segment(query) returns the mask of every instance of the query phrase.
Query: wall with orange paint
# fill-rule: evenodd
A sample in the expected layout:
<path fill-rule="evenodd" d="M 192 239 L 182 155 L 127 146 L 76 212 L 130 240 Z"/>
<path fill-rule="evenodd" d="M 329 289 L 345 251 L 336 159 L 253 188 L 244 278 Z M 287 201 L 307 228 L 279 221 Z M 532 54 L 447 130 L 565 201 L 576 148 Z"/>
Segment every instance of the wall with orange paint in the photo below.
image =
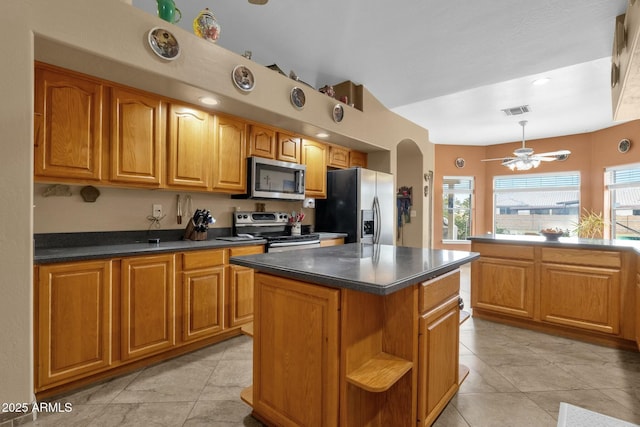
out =
<path fill-rule="evenodd" d="M 438 219 L 443 208 L 442 180 L 443 176 L 470 176 L 475 178 L 475 189 L 472 201 L 474 207 L 472 213 L 472 235 L 478 235 L 493 231 L 493 194 L 492 187 L 494 177 L 499 176 L 533 173 L 547 173 L 571 171 L 579 171 L 581 178 L 581 208 L 605 213 L 608 205 L 604 199 L 604 171 L 608 167 L 640 163 L 640 119 L 609 128 L 589 133 L 526 141 L 526 146 L 532 148 L 538 153 L 567 149 L 573 152 L 567 160 L 545 163 L 535 170 L 517 172 L 513 172 L 501 165 L 501 161 L 481 162 L 486 158 L 499 158 L 508 155 L 521 146 L 521 142 L 485 146 L 435 145 L 434 195 L 434 216 L 436 223 L 434 227 L 434 248 L 469 250 L 469 243 L 443 244 L 442 239 L 442 227 L 438 226 Z M 630 139 L 633 145 L 627 153 L 623 154 L 617 151 L 618 142 L 624 138 Z M 465 167 L 456 168 L 455 161 L 459 156 L 465 160 Z"/>

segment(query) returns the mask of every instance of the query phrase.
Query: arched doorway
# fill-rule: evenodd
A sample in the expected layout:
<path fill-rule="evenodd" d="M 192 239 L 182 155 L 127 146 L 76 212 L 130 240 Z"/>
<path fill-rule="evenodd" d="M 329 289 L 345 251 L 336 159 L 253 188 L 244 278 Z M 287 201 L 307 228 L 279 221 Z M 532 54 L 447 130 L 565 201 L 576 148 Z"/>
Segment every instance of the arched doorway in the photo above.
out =
<path fill-rule="evenodd" d="M 417 144 L 411 140 L 403 140 L 396 147 L 396 184 L 398 192 L 396 219 L 396 242 L 397 246 L 426 247 L 429 240 L 425 234 L 429 232 L 430 208 L 429 200 L 431 196 L 425 197 L 424 190 L 426 184 L 424 167 L 423 154 Z"/>

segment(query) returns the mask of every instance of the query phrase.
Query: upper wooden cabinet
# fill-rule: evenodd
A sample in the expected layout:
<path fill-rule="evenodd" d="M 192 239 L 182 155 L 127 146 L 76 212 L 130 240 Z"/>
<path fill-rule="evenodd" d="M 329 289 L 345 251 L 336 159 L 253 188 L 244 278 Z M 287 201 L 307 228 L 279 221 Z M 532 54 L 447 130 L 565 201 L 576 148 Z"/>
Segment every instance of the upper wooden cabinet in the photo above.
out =
<path fill-rule="evenodd" d="M 349 154 L 349 167 L 358 167 L 367 168 L 368 164 L 368 158 L 367 153 L 356 151 L 351 150 Z"/>
<path fill-rule="evenodd" d="M 103 86 L 97 81 L 66 72 L 59 72 L 38 64 L 35 70 L 35 125 L 34 172 L 36 177 L 62 178 L 71 180 L 98 181 L 102 178 L 102 143 L 103 137 L 102 116 Z"/>
<path fill-rule="evenodd" d="M 162 183 L 163 134 L 162 130 L 162 104 L 159 98 L 123 88 L 115 87 L 111 90 L 110 176 L 109 181 L 148 185 L 156 187 Z"/>
<path fill-rule="evenodd" d="M 248 141 L 248 156 L 257 156 L 265 158 L 274 159 L 276 158 L 276 133 L 274 130 L 255 125 L 251 125 Z"/>
<path fill-rule="evenodd" d="M 244 193 L 246 190 L 246 146 L 247 124 L 243 121 L 230 118 L 223 116 L 216 116 L 215 131 L 214 175 L 213 189 L 223 192 L 236 193 Z"/>
<path fill-rule="evenodd" d="M 211 185 L 211 160 L 213 153 L 213 139 L 210 114 L 185 106 L 173 104 L 169 107 L 168 157 L 168 185 L 188 188 L 209 189 Z"/>
<path fill-rule="evenodd" d="M 293 162 L 294 163 L 301 163 L 301 138 L 295 136 L 280 132 L 278 132 L 277 137 L 277 160 Z"/>
<path fill-rule="evenodd" d="M 343 147 L 338 146 L 334 145 L 329 145 L 329 157 L 328 166 L 332 167 L 341 168 L 349 168 L 349 150 Z"/>
<path fill-rule="evenodd" d="M 306 189 L 305 193 L 308 197 L 321 198 L 326 198 L 326 179 L 328 152 L 328 147 L 326 144 L 307 139 L 303 139 L 302 144 L 302 162 L 306 167 L 306 182 L 305 180 Z"/>

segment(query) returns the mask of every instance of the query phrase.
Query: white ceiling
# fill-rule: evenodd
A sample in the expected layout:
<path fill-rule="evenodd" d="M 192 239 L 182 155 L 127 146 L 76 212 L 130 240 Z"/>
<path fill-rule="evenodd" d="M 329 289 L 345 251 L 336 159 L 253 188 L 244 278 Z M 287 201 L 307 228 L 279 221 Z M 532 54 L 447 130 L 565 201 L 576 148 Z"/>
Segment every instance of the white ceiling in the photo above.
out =
<path fill-rule="evenodd" d="M 429 130 L 431 141 L 437 144 L 486 145 L 520 140 L 522 131 L 517 121 L 527 119 L 526 140 L 593 131 L 613 125 L 610 96 L 610 63 L 615 17 L 625 11 L 628 0 L 405 0 L 398 2 L 375 0 L 271 0 L 265 5 L 252 5 L 246 0 L 174 0 L 184 17 L 177 25 L 192 32 L 192 20 L 206 7 L 213 11 L 222 27 L 219 45 L 237 53 L 252 52 L 252 60 L 263 65 L 276 64 L 287 73 L 292 70 L 304 81 L 317 88 L 347 80 L 363 85 L 388 108 Z M 530 113 L 508 117 L 500 110 L 529 104 Z M 155 15 L 155 0 L 133 0 L 133 5 Z M 533 86 L 532 81 L 540 77 L 552 78 L 546 85 Z"/>

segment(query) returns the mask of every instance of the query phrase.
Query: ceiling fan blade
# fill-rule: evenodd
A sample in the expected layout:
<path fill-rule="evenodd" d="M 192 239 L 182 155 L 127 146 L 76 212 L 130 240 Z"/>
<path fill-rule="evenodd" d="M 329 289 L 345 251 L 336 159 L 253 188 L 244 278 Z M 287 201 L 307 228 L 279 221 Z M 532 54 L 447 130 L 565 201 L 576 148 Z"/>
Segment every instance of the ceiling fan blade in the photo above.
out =
<path fill-rule="evenodd" d="M 513 157 L 500 157 L 502 158 L 497 158 L 483 159 L 480 161 L 509 161 L 517 159 Z"/>
<path fill-rule="evenodd" d="M 559 150 L 557 151 L 541 153 L 537 154 L 536 152 L 535 156 L 542 156 L 551 157 L 556 156 L 567 155 L 571 154 L 571 151 L 567 150 Z"/>
<path fill-rule="evenodd" d="M 559 159 L 556 157 L 547 157 L 536 155 L 535 155 L 530 158 L 533 160 L 537 160 L 547 162 L 557 161 Z"/>

